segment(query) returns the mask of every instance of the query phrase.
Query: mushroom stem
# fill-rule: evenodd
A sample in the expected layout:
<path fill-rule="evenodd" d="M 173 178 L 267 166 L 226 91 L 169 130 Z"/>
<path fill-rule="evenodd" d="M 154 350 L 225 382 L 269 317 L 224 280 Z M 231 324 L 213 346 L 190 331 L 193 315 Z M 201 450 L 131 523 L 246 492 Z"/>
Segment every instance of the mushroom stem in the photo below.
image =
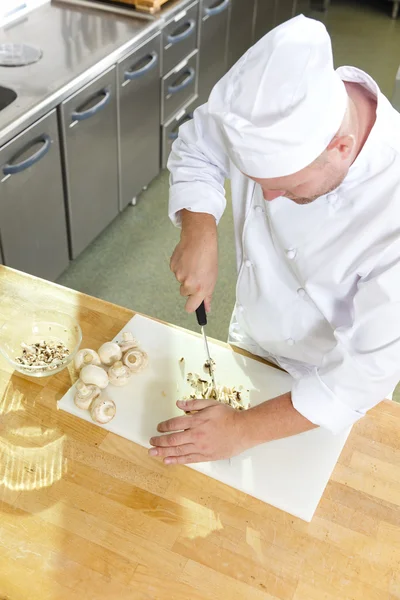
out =
<path fill-rule="evenodd" d="M 90 407 L 90 413 L 93 420 L 94 421 L 101 424 L 105 424 L 112 420 L 116 413 L 116 405 L 111 399 L 98 397 L 92 403 Z"/>
<path fill-rule="evenodd" d="M 95 385 L 91 384 L 87 385 L 79 379 L 76 385 L 76 391 L 74 399 L 75 405 L 79 408 L 85 410 L 89 409 L 90 406 L 93 401 L 100 396 L 101 390 Z"/>
<path fill-rule="evenodd" d="M 131 371 L 120 361 L 118 361 L 109 369 L 108 374 L 110 383 L 117 386 L 122 386 L 126 384 L 129 380 L 131 376 Z"/>
<path fill-rule="evenodd" d="M 124 364 L 129 368 L 132 373 L 136 373 L 142 370 L 146 367 L 148 362 L 148 358 L 147 354 L 143 351 L 137 348 L 133 349 L 127 351 L 124 355 L 123 360 Z"/>

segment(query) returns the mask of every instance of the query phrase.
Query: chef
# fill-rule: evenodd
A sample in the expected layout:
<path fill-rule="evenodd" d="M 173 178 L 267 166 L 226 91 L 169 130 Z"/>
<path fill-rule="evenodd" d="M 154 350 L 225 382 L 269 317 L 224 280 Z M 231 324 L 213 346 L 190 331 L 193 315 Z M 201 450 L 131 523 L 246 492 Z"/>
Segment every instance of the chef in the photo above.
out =
<path fill-rule="evenodd" d="M 319 426 L 335 434 L 348 428 L 393 391 L 400 378 L 400 118 L 371 77 L 353 66 L 334 70 L 330 37 L 322 23 L 299 16 L 274 29 L 249 50 L 214 88 L 208 102 L 195 111 L 193 120 L 181 127 L 168 164 L 171 175 L 169 218 L 181 229 L 181 237 L 170 263 L 187 301 L 186 310 L 192 313 L 204 299 L 208 311 L 217 277 L 217 226 L 225 208 L 224 179 L 231 180 L 238 274 L 235 305 L 228 340 L 278 365 L 294 376 L 291 391 L 242 413 L 208 400 L 177 402 L 182 411 L 197 413 L 175 418 L 159 425 L 160 436 L 152 438 L 150 454 L 162 457 L 166 463 L 187 463 L 228 458 L 256 445 L 300 433 Z"/>

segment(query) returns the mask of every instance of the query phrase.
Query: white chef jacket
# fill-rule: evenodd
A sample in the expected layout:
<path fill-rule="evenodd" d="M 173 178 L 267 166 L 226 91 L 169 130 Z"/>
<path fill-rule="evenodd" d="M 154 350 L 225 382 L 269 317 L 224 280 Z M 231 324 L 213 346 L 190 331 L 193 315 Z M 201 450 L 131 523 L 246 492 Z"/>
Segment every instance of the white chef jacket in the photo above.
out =
<path fill-rule="evenodd" d="M 294 407 L 311 422 L 338 433 L 358 420 L 371 408 L 392 392 L 400 378 L 400 116 L 381 93 L 376 83 L 365 73 L 353 67 L 341 67 L 338 71 L 343 80 L 361 83 L 377 97 L 377 119 L 369 137 L 342 184 L 334 191 L 307 205 L 298 205 L 284 197 L 265 202 L 260 186 L 242 174 L 229 159 L 216 126 L 204 105 L 195 112 L 194 119 L 182 126 L 168 163 L 171 174 L 169 215 L 178 226 L 180 209 L 212 214 L 218 223 L 225 208 L 224 179 L 231 178 L 238 274 L 235 308 L 230 328 L 230 341 L 264 357 L 272 358 L 294 376 L 291 394 Z"/>

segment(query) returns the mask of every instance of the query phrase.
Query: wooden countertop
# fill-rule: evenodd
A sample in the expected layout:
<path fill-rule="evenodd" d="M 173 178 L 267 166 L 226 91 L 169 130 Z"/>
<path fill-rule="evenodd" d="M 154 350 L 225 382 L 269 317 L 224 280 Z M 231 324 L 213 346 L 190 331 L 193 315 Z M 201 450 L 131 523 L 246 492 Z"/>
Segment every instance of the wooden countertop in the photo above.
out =
<path fill-rule="evenodd" d="M 13 374 L 4 359 L 0 359 L 0 598 L 10 600 L 340 600 L 394 600 L 400 598 L 400 405 L 385 400 L 355 426 L 310 525 L 185 467 L 166 467 L 148 457 L 145 449 L 57 409 L 56 403 L 72 383 L 69 371 L 38 381 Z M 96 347 L 114 336 L 133 315 L 131 311 L 7 269 L 0 266 L 0 323 L 32 304 L 48 305 L 77 316 L 82 326 L 85 346 Z"/>

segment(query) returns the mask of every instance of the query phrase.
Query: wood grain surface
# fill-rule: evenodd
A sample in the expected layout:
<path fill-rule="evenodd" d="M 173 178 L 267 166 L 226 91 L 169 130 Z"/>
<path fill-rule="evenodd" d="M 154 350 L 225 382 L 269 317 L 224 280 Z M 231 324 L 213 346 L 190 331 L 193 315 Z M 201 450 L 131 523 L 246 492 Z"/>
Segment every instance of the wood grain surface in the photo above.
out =
<path fill-rule="evenodd" d="M 356 425 L 342 454 L 311 524 L 304 522 L 185 467 L 167 467 L 148 457 L 145 449 L 57 409 L 57 402 L 75 379 L 72 370 L 37 381 L 12 372 L 5 361 L 0 358 L 0 599 L 5 600 L 270 600 L 400 600 L 400 405 L 385 400 Z M 0 266 L 0 323 L 33 306 L 55 308 L 76 316 L 83 329 L 85 346 L 96 347 L 116 334 L 132 316 L 133 312 Z"/>

